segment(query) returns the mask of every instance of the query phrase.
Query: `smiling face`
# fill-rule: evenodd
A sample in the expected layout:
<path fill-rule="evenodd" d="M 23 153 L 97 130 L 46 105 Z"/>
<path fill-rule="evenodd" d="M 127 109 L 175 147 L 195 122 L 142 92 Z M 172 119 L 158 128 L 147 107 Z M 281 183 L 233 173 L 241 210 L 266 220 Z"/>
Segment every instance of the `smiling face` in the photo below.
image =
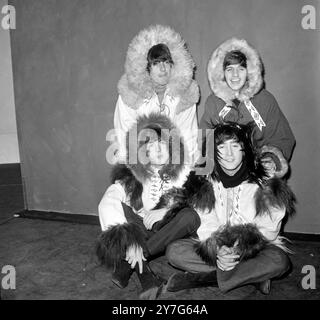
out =
<path fill-rule="evenodd" d="M 233 139 L 230 139 L 223 142 L 217 146 L 217 150 L 219 154 L 218 159 L 218 161 L 223 171 L 227 174 L 231 176 L 235 174 L 241 167 L 243 159 L 243 149 L 240 143 Z"/>
<path fill-rule="evenodd" d="M 231 64 L 226 67 L 224 72 L 225 78 L 226 81 L 228 85 L 233 91 L 238 92 L 242 89 L 246 82 L 247 76 L 247 69 L 239 64 Z"/>
<path fill-rule="evenodd" d="M 163 86 L 168 84 L 171 76 L 171 70 L 172 66 L 170 62 L 168 61 L 156 61 L 151 64 L 150 71 L 150 76 L 152 80 L 156 85 L 160 85 Z"/>
<path fill-rule="evenodd" d="M 169 160 L 169 152 L 167 143 L 164 141 L 155 140 L 153 141 L 148 143 L 147 148 L 147 152 L 149 160 L 152 165 L 159 166 L 166 164 Z"/>

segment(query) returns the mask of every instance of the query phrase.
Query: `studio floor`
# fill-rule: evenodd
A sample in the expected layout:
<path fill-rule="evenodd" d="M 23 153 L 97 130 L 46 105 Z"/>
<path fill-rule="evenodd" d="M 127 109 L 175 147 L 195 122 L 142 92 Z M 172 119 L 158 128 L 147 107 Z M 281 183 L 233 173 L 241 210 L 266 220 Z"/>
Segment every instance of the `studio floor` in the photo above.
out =
<path fill-rule="evenodd" d="M 133 300 L 138 298 L 140 287 L 137 277 L 133 275 L 127 288 L 120 289 L 111 283 L 109 273 L 97 262 L 94 252 L 95 241 L 99 235 L 100 229 L 98 225 L 83 224 L 57 221 L 50 221 L 38 219 L 12 218 L 14 214 L 24 209 L 20 171 L 15 166 L 1 165 L 0 173 L 0 269 L 7 265 L 13 265 L 16 270 L 16 285 L 14 290 L 1 288 L 1 300 L 46 300 L 51 299 L 64 300 L 68 299 L 103 300 Z M 185 290 L 178 293 L 165 293 L 159 298 L 165 300 L 282 300 L 286 299 L 303 300 L 320 300 L 320 243 L 308 241 L 293 241 L 291 247 L 295 253 L 291 257 L 293 267 L 291 272 L 286 278 L 272 282 L 272 289 L 270 295 L 266 296 L 257 291 L 253 286 L 246 286 L 232 291 L 223 295 L 218 288 L 209 288 Z M 151 262 L 152 269 L 164 278 L 168 278 L 176 270 L 169 265 L 163 256 Z M 303 289 L 302 284 L 303 278 L 311 274 L 304 274 L 302 268 L 307 265 L 315 267 L 316 289 Z M 1 273 L 2 278 L 6 275 Z"/>

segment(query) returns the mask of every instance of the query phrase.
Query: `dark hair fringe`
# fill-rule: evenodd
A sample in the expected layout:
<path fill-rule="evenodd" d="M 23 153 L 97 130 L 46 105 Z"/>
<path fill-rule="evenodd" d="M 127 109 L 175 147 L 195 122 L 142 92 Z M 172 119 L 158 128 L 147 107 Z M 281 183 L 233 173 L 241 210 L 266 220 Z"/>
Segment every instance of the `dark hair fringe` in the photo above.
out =
<path fill-rule="evenodd" d="M 174 63 L 172 58 L 171 53 L 167 45 L 163 43 L 158 43 L 150 48 L 147 54 L 147 71 L 150 72 L 151 67 L 152 63 L 168 61 L 169 63 L 173 65 Z"/>
<path fill-rule="evenodd" d="M 119 265 L 122 260 L 125 259 L 126 255 L 127 248 L 133 245 L 138 246 L 145 247 L 145 243 L 146 235 L 144 231 L 141 227 L 136 224 L 132 223 L 126 223 L 109 227 L 106 231 L 102 232 L 96 242 L 96 254 L 100 263 L 104 265 L 108 268 L 113 268 Z"/>
<path fill-rule="evenodd" d="M 295 213 L 295 205 L 297 201 L 295 195 L 291 189 L 286 182 L 281 179 L 277 178 L 273 178 L 266 181 L 263 186 L 258 189 L 255 195 L 256 211 L 256 216 L 260 216 L 264 214 L 270 214 L 270 208 L 286 208 L 286 213 L 290 216 Z"/>
<path fill-rule="evenodd" d="M 239 50 L 234 50 L 229 52 L 225 55 L 225 57 L 223 63 L 223 70 L 225 70 L 227 66 L 235 64 L 240 64 L 241 66 L 246 68 L 247 66 L 247 58 L 245 54 Z"/>

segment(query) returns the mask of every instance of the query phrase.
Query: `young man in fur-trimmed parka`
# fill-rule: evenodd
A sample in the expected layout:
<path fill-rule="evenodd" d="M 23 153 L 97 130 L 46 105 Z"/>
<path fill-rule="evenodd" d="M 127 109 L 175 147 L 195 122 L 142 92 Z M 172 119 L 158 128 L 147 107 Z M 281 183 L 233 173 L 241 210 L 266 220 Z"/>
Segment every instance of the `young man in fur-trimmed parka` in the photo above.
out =
<path fill-rule="evenodd" d="M 263 69 L 262 62 L 257 51 L 253 48 L 243 39 L 231 38 L 223 43 L 214 51 L 208 64 L 207 72 L 211 88 L 213 92 L 206 100 L 204 113 L 200 122 L 200 128 L 205 129 L 212 128 L 215 124 L 225 121 L 232 121 L 241 124 L 246 124 L 252 121 L 255 123 L 254 134 L 256 143 L 261 153 L 265 155 L 262 160 L 270 176 L 273 176 L 277 170 L 276 176 L 281 177 L 285 175 L 288 170 L 288 162 L 290 161 L 295 143 L 295 139 L 288 122 L 278 105 L 277 101 L 271 93 L 264 88 Z"/>
<path fill-rule="evenodd" d="M 99 215 L 102 232 L 97 245 L 97 254 L 101 262 L 112 270 L 112 281 L 118 286 L 122 288 L 126 287 L 133 271 L 135 270 L 141 283 L 142 289 L 141 299 L 155 299 L 161 293 L 162 281 L 152 273 L 148 264 L 149 260 L 165 252 L 167 245 L 175 240 L 193 235 L 201 223 L 199 217 L 192 208 L 180 206 L 176 211 L 168 193 L 173 188 L 181 188 L 190 171 L 189 166 L 184 164 L 184 155 L 187 151 L 180 136 L 179 132 L 168 117 L 158 114 L 151 114 L 147 116 L 141 116 L 128 132 L 127 155 L 127 163 L 115 166 L 112 175 L 112 185 L 108 187 L 99 205 Z"/>
<path fill-rule="evenodd" d="M 262 293 L 267 294 L 270 290 L 271 279 L 281 276 L 287 271 L 290 265 L 290 261 L 285 251 L 289 251 L 284 244 L 284 240 L 279 234 L 281 223 L 287 213 L 293 213 L 295 199 L 294 195 L 283 179 L 275 177 L 267 180 L 265 171 L 251 143 L 252 126 L 230 123 L 216 125 L 214 133 L 214 168 L 212 173 L 202 177 L 192 172 L 184 186 L 184 197 L 198 213 L 201 219 L 201 225 L 197 232 L 199 238 L 178 240 L 167 247 L 167 258 L 172 265 L 188 272 L 175 274 L 168 279 L 167 290 L 173 292 L 184 289 L 208 286 L 218 286 L 224 292 L 248 284 L 255 284 Z"/>
<path fill-rule="evenodd" d="M 117 158 L 121 160 L 125 157 L 125 141 L 126 133 L 139 116 L 157 113 L 168 116 L 178 128 L 182 134 L 190 154 L 190 163 L 197 149 L 197 141 L 198 127 L 196 109 L 196 104 L 199 99 L 199 91 L 198 84 L 193 79 L 195 64 L 180 35 L 168 26 L 155 25 L 141 31 L 134 38 L 128 48 L 125 64 L 125 72 L 118 84 L 118 98 L 114 115 L 114 126 L 116 130 L 119 147 Z"/>

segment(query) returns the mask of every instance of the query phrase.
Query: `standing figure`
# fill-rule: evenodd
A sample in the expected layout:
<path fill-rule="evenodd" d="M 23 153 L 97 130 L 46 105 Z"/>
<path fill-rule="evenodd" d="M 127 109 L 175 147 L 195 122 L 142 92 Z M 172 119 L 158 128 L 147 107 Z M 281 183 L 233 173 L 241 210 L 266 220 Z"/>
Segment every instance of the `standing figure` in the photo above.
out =
<path fill-rule="evenodd" d="M 278 105 L 277 101 L 271 93 L 264 88 L 263 69 L 262 61 L 257 51 L 253 48 L 244 40 L 232 38 L 223 43 L 213 52 L 207 68 L 210 85 L 213 93 L 206 100 L 204 113 L 200 122 L 200 129 L 211 129 L 218 123 L 229 121 L 245 124 L 254 121 L 255 125 L 253 134 L 255 142 L 260 151 L 263 155 L 262 160 L 267 170 L 269 176 L 283 177 L 288 171 L 288 162 L 290 161 L 295 143 L 295 139 L 288 122 Z"/>
<path fill-rule="evenodd" d="M 197 84 L 193 79 L 195 65 L 182 37 L 168 26 L 156 25 L 143 30 L 133 39 L 128 48 L 125 66 L 125 72 L 118 84 L 119 95 L 114 114 L 114 126 L 116 130 L 119 147 L 117 158 L 121 160 L 125 159 L 125 144 L 126 133 L 139 116 L 154 113 L 165 115 L 171 119 L 183 135 L 189 158 L 184 160 L 192 164 L 197 150 L 197 139 L 198 129 L 196 105 L 199 99 L 199 89 Z"/>

